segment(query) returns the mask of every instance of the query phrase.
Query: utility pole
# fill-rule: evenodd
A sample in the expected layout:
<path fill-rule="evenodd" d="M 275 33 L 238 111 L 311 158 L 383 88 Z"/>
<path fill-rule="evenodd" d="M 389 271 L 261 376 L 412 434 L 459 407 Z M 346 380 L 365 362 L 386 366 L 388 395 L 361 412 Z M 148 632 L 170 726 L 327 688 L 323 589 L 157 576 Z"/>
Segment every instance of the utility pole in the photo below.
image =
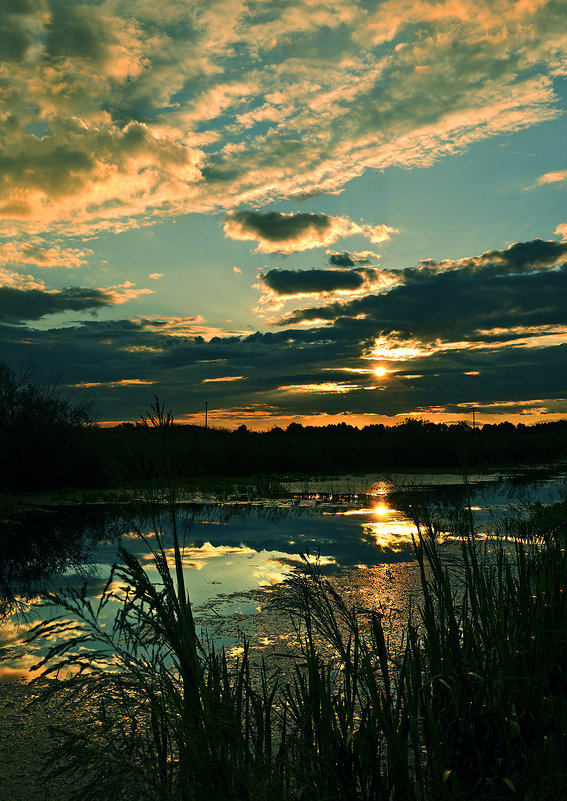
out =
<path fill-rule="evenodd" d="M 209 402 L 205 402 L 205 428 L 208 428 L 208 408 Z"/>
<path fill-rule="evenodd" d="M 472 412 L 472 424 L 473 430 L 476 426 L 475 419 L 475 407 L 473 407 Z"/>

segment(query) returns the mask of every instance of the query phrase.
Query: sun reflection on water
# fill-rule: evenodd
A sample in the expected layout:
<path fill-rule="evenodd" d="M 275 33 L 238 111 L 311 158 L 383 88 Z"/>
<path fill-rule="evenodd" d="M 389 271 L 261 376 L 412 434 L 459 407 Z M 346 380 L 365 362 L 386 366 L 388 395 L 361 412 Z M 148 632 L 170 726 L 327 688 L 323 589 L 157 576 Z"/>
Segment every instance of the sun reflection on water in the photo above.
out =
<path fill-rule="evenodd" d="M 402 519 L 386 521 L 380 521 L 363 523 L 362 527 L 365 538 L 373 540 L 375 544 L 383 550 L 387 550 L 395 552 L 400 552 L 411 546 L 413 541 L 413 537 L 417 533 L 415 527 L 411 521 Z"/>
<path fill-rule="evenodd" d="M 367 519 L 360 522 L 363 539 L 374 544 L 384 551 L 400 553 L 412 546 L 414 536 L 418 533 L 413 521 L 405 517 L 403 513 L 391 507 L 386 500 L 391 487 L 388 482 L 382 481 L 374 484 L 371 488 L 370 495 L 376 498 L 376 503 L 371 507 L 360 507 L 322 513 L 346 517 L 359 516 Z"/>

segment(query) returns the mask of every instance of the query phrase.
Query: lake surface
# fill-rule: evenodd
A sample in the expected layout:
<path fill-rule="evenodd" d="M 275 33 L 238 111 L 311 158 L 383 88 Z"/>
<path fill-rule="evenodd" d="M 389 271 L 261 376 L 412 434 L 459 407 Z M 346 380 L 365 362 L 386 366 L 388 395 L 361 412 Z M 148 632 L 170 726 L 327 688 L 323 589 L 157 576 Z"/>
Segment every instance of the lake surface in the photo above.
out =
<path fill-rule="evenodd" d="M 504 479 L 495 474 L 468 476 L 466 483 L 459 475 L 437 474 L 385 477 L 375 476 L 346 476 L 285 483 L 287 498 L 249 501 L 228 495 L 224 500 L 190 497 L 178 507 L 178 525 L 183 547 L 183 568 L 196 616 L 206 634 L 236 652 L 244 634 L 258 652 L 294 655 L 294 632 L 285 609 L 286 578 L 304 564 L 300 554 L 317 563 L 347 601 L 382 610 L 392 635 L 398 637 L 419 594 L 412 539 L 417 532 L 412 513 L 423 506 L 439 524 L 448 554 L 455 550 L 459 529 L 470 524 L 468 506 L 472 508 L 475 533 L 480 537 L 490 537 L 511 508 L 527 510 L 535 501 L 550 503 L 565 497 L 565 473 L 551 471 L 537 479 Z M 29 678 L 31 666 L 42 653 L 43 644 L 24 645 L 25 634 L 43 613 L 38 603 L 41 591 L 85 585 L 88 597 L 99 598 L 121 546 L 137 556 L 155 582 L 158 578 L 151 551 L 156 531 L 161 532 L 168 557 L 172 557 L 171 521 L 165 510 L 124 510 L 115 505 L 84 502 L 80 505 L 45 505 L 32 508 L 18 520 L 3 522 L 1 545 L 0 590 L 4 619 L 0 629 L 0 677 Z M 109 605 L 103 614 L 110 623 L 117 608 Z"/>

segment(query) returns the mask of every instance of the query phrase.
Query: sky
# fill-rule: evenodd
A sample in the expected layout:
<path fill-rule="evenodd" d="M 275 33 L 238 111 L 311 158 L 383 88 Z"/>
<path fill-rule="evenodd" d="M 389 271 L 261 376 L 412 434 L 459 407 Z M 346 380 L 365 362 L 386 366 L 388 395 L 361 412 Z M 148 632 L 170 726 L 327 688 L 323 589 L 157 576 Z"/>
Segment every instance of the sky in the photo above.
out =
<path fill-rule="evenodd" d="M 567 418 L 567 3 L 563 0 L 276 0 L 2 0 L 0 18 L 0 359 L 19 371 L 28 365 L 73 401 L 92 401 L 94 418 L 103 423 L 140 419 L 157 395 L 178 421 L 203 424 L 206 403 L 209 425 L 263 430 L 290 424 L 396 424 L 409 417 L 441 422 L 477 421 L 534 423 Z"/>

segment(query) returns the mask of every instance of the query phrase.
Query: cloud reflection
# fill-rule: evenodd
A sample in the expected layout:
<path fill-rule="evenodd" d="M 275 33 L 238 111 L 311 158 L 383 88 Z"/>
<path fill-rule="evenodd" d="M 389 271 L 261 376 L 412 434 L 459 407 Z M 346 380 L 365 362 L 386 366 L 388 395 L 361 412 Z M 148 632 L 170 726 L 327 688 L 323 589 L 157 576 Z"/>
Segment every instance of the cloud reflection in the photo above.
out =
<path fill-rule="evenodd" d="M 275 585 L 284 581 L 301 560 L 300 556 L 274 550 L 258 550 L 245 545 L 214 545 L 208 541 L 199 546 L 186 546 L 181 548 L 182 564 L 192 603 L 197 605 L 205 603 L 215 594 L 211 589 L 211 585 L 217 585 L 223 596 Z M 165 551 L 168 567 L 172 570 L 175 566 L 174 549 L 168 547 Z M 142 557 L 147 564 L 146 569 L 151 573 L 158 572 L 151 563 L 153 554 L 147 554 Z M 320 556 L 320 563 L 327 565 L 336 563 L 334 557 Z"/>

